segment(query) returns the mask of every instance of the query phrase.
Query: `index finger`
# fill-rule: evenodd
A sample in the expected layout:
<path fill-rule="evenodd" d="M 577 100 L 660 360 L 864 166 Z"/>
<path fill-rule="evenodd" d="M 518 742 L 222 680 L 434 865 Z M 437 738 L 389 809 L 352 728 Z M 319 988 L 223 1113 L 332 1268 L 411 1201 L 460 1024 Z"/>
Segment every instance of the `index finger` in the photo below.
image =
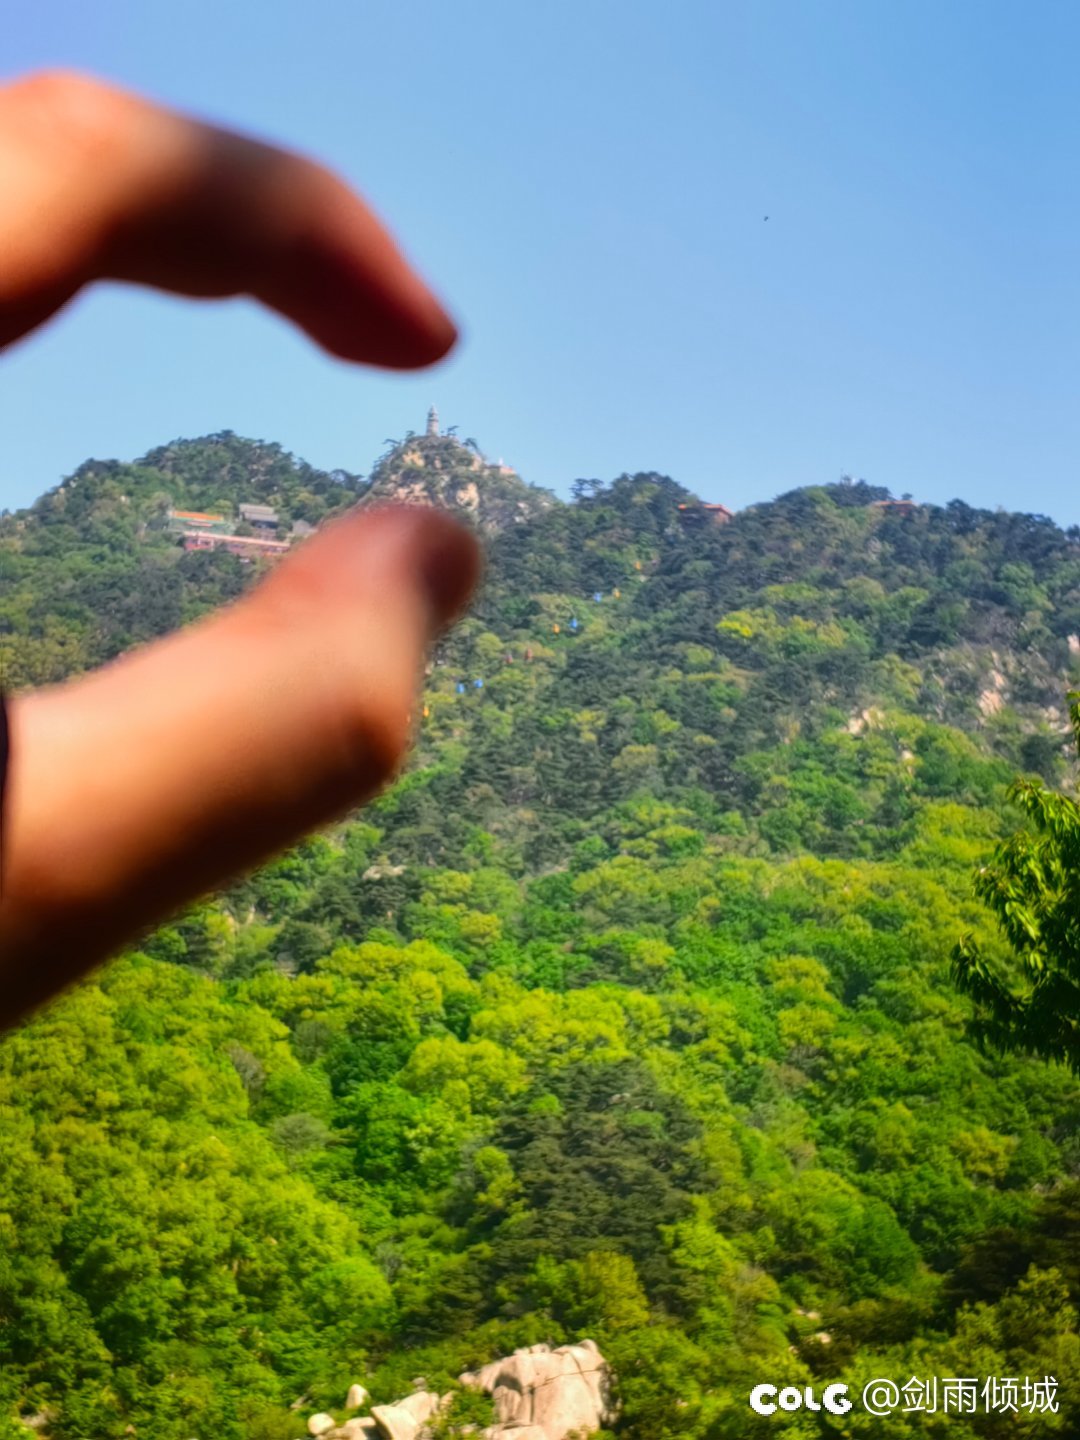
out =
<path fill-rule="evenodd" d="M 99 278 L 129 280 L 197 297 L 249 294 L 291 319 L 327 350 L 342 358 L 396 368 L 422 367 L 444 356 L 457 338 L 454 324 L 369 208 L 342 180 L 312 160 L 197 121 L 82 75 L 49 73 L 24 79 L 0 90 L 0 347 L 47 319 L 86 283 Z"/>

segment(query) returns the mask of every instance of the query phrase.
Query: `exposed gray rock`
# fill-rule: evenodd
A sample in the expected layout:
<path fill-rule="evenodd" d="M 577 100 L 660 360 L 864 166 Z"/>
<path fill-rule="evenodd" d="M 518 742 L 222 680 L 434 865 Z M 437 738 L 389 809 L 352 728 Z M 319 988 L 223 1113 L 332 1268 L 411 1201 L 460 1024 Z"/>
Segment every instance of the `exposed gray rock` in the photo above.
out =
<path fill-rule="evenodd" d="M 346 1409 L 358 1409 L 365 1405 L 369 1397 L 369 1392 L 361 1384 L 355 1383 L 350 1386 L 346 1400 Z"/>
<path fill-rule="evenodd" d="M 379 1432 L 378 1425 L 375 1419 L 371 1417 L 355 1417 L 345 1422 L 341 1427 L 323 1437 L 323 1440 L 378 1440 Z"/>
<path fill-rule="evenodd" d="M 440 1409 L 440 1397 L 437 1393 L 421 1390 L 397 1402 L 398 1408 L 408 1411 L 416 1420 L 420 1426 Z"/>
<path fill-rule="evenodd" d="M 321 1412 L 310 1417 L 307 1423 L 308 1433 L 314 1437 L 322 1436 L 325 1432 L 335 1429 L 336 1423 L 332 1415 Z"/>
<path fill-rule="evenodd" d="M 427 1423 L 451 1400 L 451 1396 L 440 1397 L 438 1393 L 424 1390 L 419 1390 L 389 1406 L 372 1406 L 370 1425 L 376 1427 L 379 1440 L 422 1440 L 428 1433 Z M 372 1431 L 359 1432 L 346 1438 L 342 1432 L 342 1440 L 364 1440 Z M 325 1440 L 337 1440 L 336 1435 Z"/>
<path fill-rule="evenodd" d="M 416 1440 L 420 1429 L 420 1423 L 411 1411 L 405 1408 L 403 1404 L 372 1406 L 371 1414 L 378 1427 L 378 1434 L 382 1440 Z"/>
<path fill-rule="evenodd" d="M 572 1434 L 589 1435 L 614 1420 L 611 1398 L 610 1369 L 592 1340 L 554 1348 L 536 1344 L 460 1377 L 462 1385 L 483 1390 L 492 1395 L 498 1423 L 485 1431 L 486 1440 L 565 1440 Z"/>

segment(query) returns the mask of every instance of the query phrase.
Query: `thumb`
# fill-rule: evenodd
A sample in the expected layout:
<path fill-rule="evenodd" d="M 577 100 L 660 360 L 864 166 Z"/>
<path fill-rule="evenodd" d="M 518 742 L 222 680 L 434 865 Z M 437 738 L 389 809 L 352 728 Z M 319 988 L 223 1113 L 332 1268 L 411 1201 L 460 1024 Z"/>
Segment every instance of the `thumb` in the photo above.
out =
<path fill-rule="evenodd" d="M 465 606 L 479 575 L 479 550 L 471 534 L 443 513 L 409 505 L 352 511 L 307 542 L 244 599 L 204 621 L 135 652 L 84 678 L 12 701 L 9 810 L 4 839 L 5 886 L 0 906 L 0 972 L 7 1001 L 24 1010 L 184 902 L 222 883 L 369 797 L 395 772 L 407 749 L 412 705 L 428 644 Z"/>

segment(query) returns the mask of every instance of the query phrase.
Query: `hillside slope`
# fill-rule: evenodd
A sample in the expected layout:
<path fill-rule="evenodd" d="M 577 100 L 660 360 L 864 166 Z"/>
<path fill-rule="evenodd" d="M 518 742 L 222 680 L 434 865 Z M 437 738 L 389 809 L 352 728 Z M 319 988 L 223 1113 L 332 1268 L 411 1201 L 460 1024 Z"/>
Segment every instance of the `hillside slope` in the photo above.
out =
<path fill-rule="evenodd" d="M 1001 959 L 1001 946 L 970 896 L 970 873 L 1006 822 L 1003 789 L 1018 768 L 1069 778 L 1063 694 L 1079 673 L 1080 542 L 1042 517 L 886 503 L 886 493 L 851 483 L 796 491 L 714 526 L 694 514 L 695 497 L 662 475 L 623 476 L 566 504 L 458 460 L 442 435 L 395 446 L 369 482 L 300 465 L 278 449 L 225 436 L 167 446 L 133 465 L 92 462 L 28 511 L 0 518 L 0 661 L 17 683 L 38 683 L 95 663 L 237 594 L 261 569 L 226 553 L 184 553 L 162 522 L 170 507 L 238 513 L 240 503 L 271 504 L 288 525 L 386 495 L 463 504 L 490 536 L 485 591 L 429 667 L 411 769 L 377 804 L 171 924 L 0 1047 L 0 1397 L 56 1438 L 140 1434 L 293 1440 L 306 1413 L 334 1405 L 353 1379 L 388 1401 L 421 1375 L 434 1387 L 520 1345 L 594 1337 L 618 1373 L 621 1435 L 643 1440 L 819 1434 L 807 1416 L 756 1418 L 745 1403 L 751 1385 L 960 1375 L 1057 1377 L 1061 1412 L 1038 1421 L 1068 1434 L 1080 1421 L 1078 1080 L 1035 1061 L 981 1055 L 963 1038 L 967 1008 L 947 976 L 950 947 L 969 928 Z M 941 1434 L 1012 1434 L 984 1415 L 949 1415 Z M 919 1415 L 893 1416 L 888 1434 L 921 1434 Z"/>
<path fill-rule="evenodd" d="M 502 462 L 491 463 L 482 454 L 475 440 L 458 441 L 454 432 L 440 432 L 436 411 L 431 410 L 425 435 L 409 435 L 401 442 L 388 442 L 388 449 L 373 468 L 366 499 L 435 504 L 459 513 L 488 537 L 538 516 L 555 503 L 553 495 L 523 482 L 513 469 Z"/>

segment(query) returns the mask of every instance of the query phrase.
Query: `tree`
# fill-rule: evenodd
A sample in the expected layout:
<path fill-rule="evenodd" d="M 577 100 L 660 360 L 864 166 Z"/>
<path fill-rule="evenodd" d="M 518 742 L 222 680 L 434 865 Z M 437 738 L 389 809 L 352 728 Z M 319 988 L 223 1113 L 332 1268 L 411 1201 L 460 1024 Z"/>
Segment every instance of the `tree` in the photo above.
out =
<path fill-rule="evenodd" d="M 684 523 L 694 495 L 655 472 L 578 484 L 572 506 L 475 469 L 445 434 L 422 446 L 407 434 L 375 472 L 376 495 L 402 482 L 478 484 L 492 521 L 487 584 L 473 614 L 439 642 L 417 710 L 417 759 L 373 807 L 189 910 L 0 1045 L 0 1438 L 154 1435 L 155 1440 L 292 1440 L 313 1410 L 337 1413 L 354 1379 L 388 1403 L 415 1387 L 454 1392 L 456 1376 L 521 1346 L 593 1335 L 615 1371 L 619 1440 L 757 1440 L 819 1433 L 813 1414 L 752 1418 L 745 1397 L 760 1379 L 793 1385 L 894 1375 L 1058 1376 L 1061 1409 L 1047 1433 L 1079 1433 L 1080 1080 L 1063 1067 L 980 1053 L 961 1033 L 971 1002 L 940 980 L 955 938 L 970 925 L 1000 983 L 1026 1000 L 1035 985 L 970 896 L 972 868 L 1018 823 L 1004 796 L 1020 770 L 1056 788 L 1067 756 L 1054 708 L 1080 632 L 1080 540 L 1038 517 L 927 505 L 905 520 L 873 506 L 889 492 L 858 480 L 794 491 L 718 526 Z M 8 687 L 62 678 L 244 592 L 253 570 L 223 552 L 180 552 L 162 525 L 164 507 L 232 514 L 253 499 L 316 524 L 364 491 L 356 476 L 312 470 L 275 447 L 225 434 L 167 446 L 132 465 L 93 461 L 28 511 L 0 517 L 0 670 Z M 1048 872 L 1040 945 L 1050 954 L 1050 919 L 1067 922 L 1073 859 Z M 490 1399 L 468 1393 L 438 1425 L 490 1424 Z M 199 750 L 161 759 L 197 784 Z M 980 1435 L 1013 1433 L 1006 1415 L 972 1420 Z M 1052 795 L 1042 801 L 1071 833 L 1076 813 Z M 891 1434 L 915 1434 L 919 1417 L 895 1415 Z M 1028 844 L 1051 843 L 1030 818 Z"/>
<path fill-rule="evenodd" d="M 971 935 L 963 937 L 953 951 L 954 974 L 960 988 L 974 999 L 978 1010 L 968 1029 L 978 1042 L 1005 1051 L 1025 1052 L 1065 1063 L 1080 1074 L 1080 806 L 1075 799 L 1047 788 L 1041 780 L 1022 777 L 1015 781 L 1008 796 L 1026 815 L 1031 826 L 1011 835 L 996 848 L 991 863 L 977 870 L 974 891 L 995 917 L 1016 958 L 1013 966 L 994 965 Z M 1069 692 L 1069 710 L 1074 739 L 1080 755 L 1080 692 Z"/>

